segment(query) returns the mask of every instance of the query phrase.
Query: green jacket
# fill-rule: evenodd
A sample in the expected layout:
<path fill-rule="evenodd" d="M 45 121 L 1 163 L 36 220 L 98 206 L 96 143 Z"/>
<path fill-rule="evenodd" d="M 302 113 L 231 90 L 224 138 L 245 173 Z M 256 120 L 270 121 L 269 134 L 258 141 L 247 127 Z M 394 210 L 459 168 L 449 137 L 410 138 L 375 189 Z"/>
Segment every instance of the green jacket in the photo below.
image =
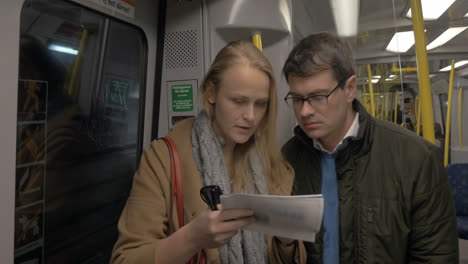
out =
<path fill-rule="evenodd" d="M 337 152 L 336 167 L 338 183 L 340 223 L 340 263 L 389 263 L 393 264 L 408 263 L 458 263 L 458 243 L 455 210 L 447 175 L 441 159 L 439 150 L 432 144 L 408 130 L 392 123 L 371 117 L 364 109 L 356 99 L 353 103 L 353 109 L 359 113 L 359 129 L 357 138 L 348 139 L 347 146 Z M 321 194 L 321 167 L 319 151 L 313 147 L 313 141 L 297 126 L 294 135 L 283 147 L 284 156 L 294 168 L 296 177 L 293 189 L 293 194 Z M 323 240 L 322 231 L 317 235 L 315 243 L 306 243 L 309 263 L 322 263 Z"/>

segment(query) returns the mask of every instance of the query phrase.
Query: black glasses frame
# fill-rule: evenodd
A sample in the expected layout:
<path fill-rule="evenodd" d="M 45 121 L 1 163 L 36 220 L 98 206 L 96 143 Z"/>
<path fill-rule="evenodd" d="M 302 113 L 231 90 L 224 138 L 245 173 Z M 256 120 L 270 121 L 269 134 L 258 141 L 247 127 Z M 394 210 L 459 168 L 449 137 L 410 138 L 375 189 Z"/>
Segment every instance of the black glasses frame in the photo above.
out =
<path fill-rule="evenodd" d="M 328 104 L 328 97 L 331 95 L 341 86 L 350 78 L 348 77 L 346 77 L 339 82 L 336 87 L 331 90 L 327 95 L 311 95 L 307 97 L 303 98 L 305 97 L 294 96 L 289 93 L 284 97 L 284 102 L 285 100 L 286 104 L 292 107 L 294 107 L 294 105 L 290 105 L 290 103 L 288 103 L 288 99 L 292 99 L 301 100 L 301 108 L 306 100 L 310 106 L 312 106 L 310 98 L 315 98 L 316 101 L 322 101 L 324 98 Z"/>

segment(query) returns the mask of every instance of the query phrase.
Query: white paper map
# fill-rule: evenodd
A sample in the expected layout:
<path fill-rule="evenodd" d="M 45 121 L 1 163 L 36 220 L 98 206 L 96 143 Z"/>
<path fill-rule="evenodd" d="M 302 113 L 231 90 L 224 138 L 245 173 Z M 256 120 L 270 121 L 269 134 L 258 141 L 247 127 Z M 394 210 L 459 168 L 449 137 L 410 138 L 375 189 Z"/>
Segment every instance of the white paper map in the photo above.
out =
<path fill-rule="evenodd" d="M 242 208 L 250 208 L 255 212 L 256 222 L 246 227 L 245 229 L 270 235 L 306 241 L 314 242 L 316 233 L 320 230 L 323 213 L 323 198 L 322 194 L 316 195 L 281 196 L 267 195 L 232 194 L 221 195 L 221 201 L 223 209 Z"/>

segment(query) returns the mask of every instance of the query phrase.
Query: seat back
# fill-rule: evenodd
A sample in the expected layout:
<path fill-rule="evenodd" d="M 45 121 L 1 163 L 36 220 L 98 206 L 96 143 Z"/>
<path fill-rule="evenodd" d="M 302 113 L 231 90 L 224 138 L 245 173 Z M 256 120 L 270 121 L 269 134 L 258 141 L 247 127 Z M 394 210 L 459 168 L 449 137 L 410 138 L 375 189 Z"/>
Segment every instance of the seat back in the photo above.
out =
<path fill-rule="evenodd" d="M 447 168 L 448 177 L 454 199 L 456 210 L 456 216 L 468 216 L 468 163 L 460 163 L 458 164 L 450 164 Z"/>

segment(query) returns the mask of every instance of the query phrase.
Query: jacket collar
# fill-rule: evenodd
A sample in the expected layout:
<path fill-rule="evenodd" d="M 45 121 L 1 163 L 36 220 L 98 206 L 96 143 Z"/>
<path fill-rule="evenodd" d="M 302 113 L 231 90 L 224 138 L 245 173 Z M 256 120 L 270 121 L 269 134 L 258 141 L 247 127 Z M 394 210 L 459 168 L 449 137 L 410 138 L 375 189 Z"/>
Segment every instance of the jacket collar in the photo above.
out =
<path fill-rule="evenodd" d="M 372 132 L 374 128 L 374 119 L 369 114 L 358 100 L 354 99 L 352 104 L 353 110 L 359 113 L 359 129 L 356 137 L 351 137 L 344 139 L 349 141 L 346 147 L 338 151 L 338 156 L 342 156 L 343 152 L 349 153 L 351 151 L 344 151 L 350 149 L 354 156 L 360 156 L 368 152 L 370 148 L 372 141 Z M 303 143 L 306 147 L 308 149 L 314 153 L 319 154 L 319 152 L 314 146 L 313 140 L 307 136 L 300 126 L 295 126 L 294 133 L 301 143 Z"/>

